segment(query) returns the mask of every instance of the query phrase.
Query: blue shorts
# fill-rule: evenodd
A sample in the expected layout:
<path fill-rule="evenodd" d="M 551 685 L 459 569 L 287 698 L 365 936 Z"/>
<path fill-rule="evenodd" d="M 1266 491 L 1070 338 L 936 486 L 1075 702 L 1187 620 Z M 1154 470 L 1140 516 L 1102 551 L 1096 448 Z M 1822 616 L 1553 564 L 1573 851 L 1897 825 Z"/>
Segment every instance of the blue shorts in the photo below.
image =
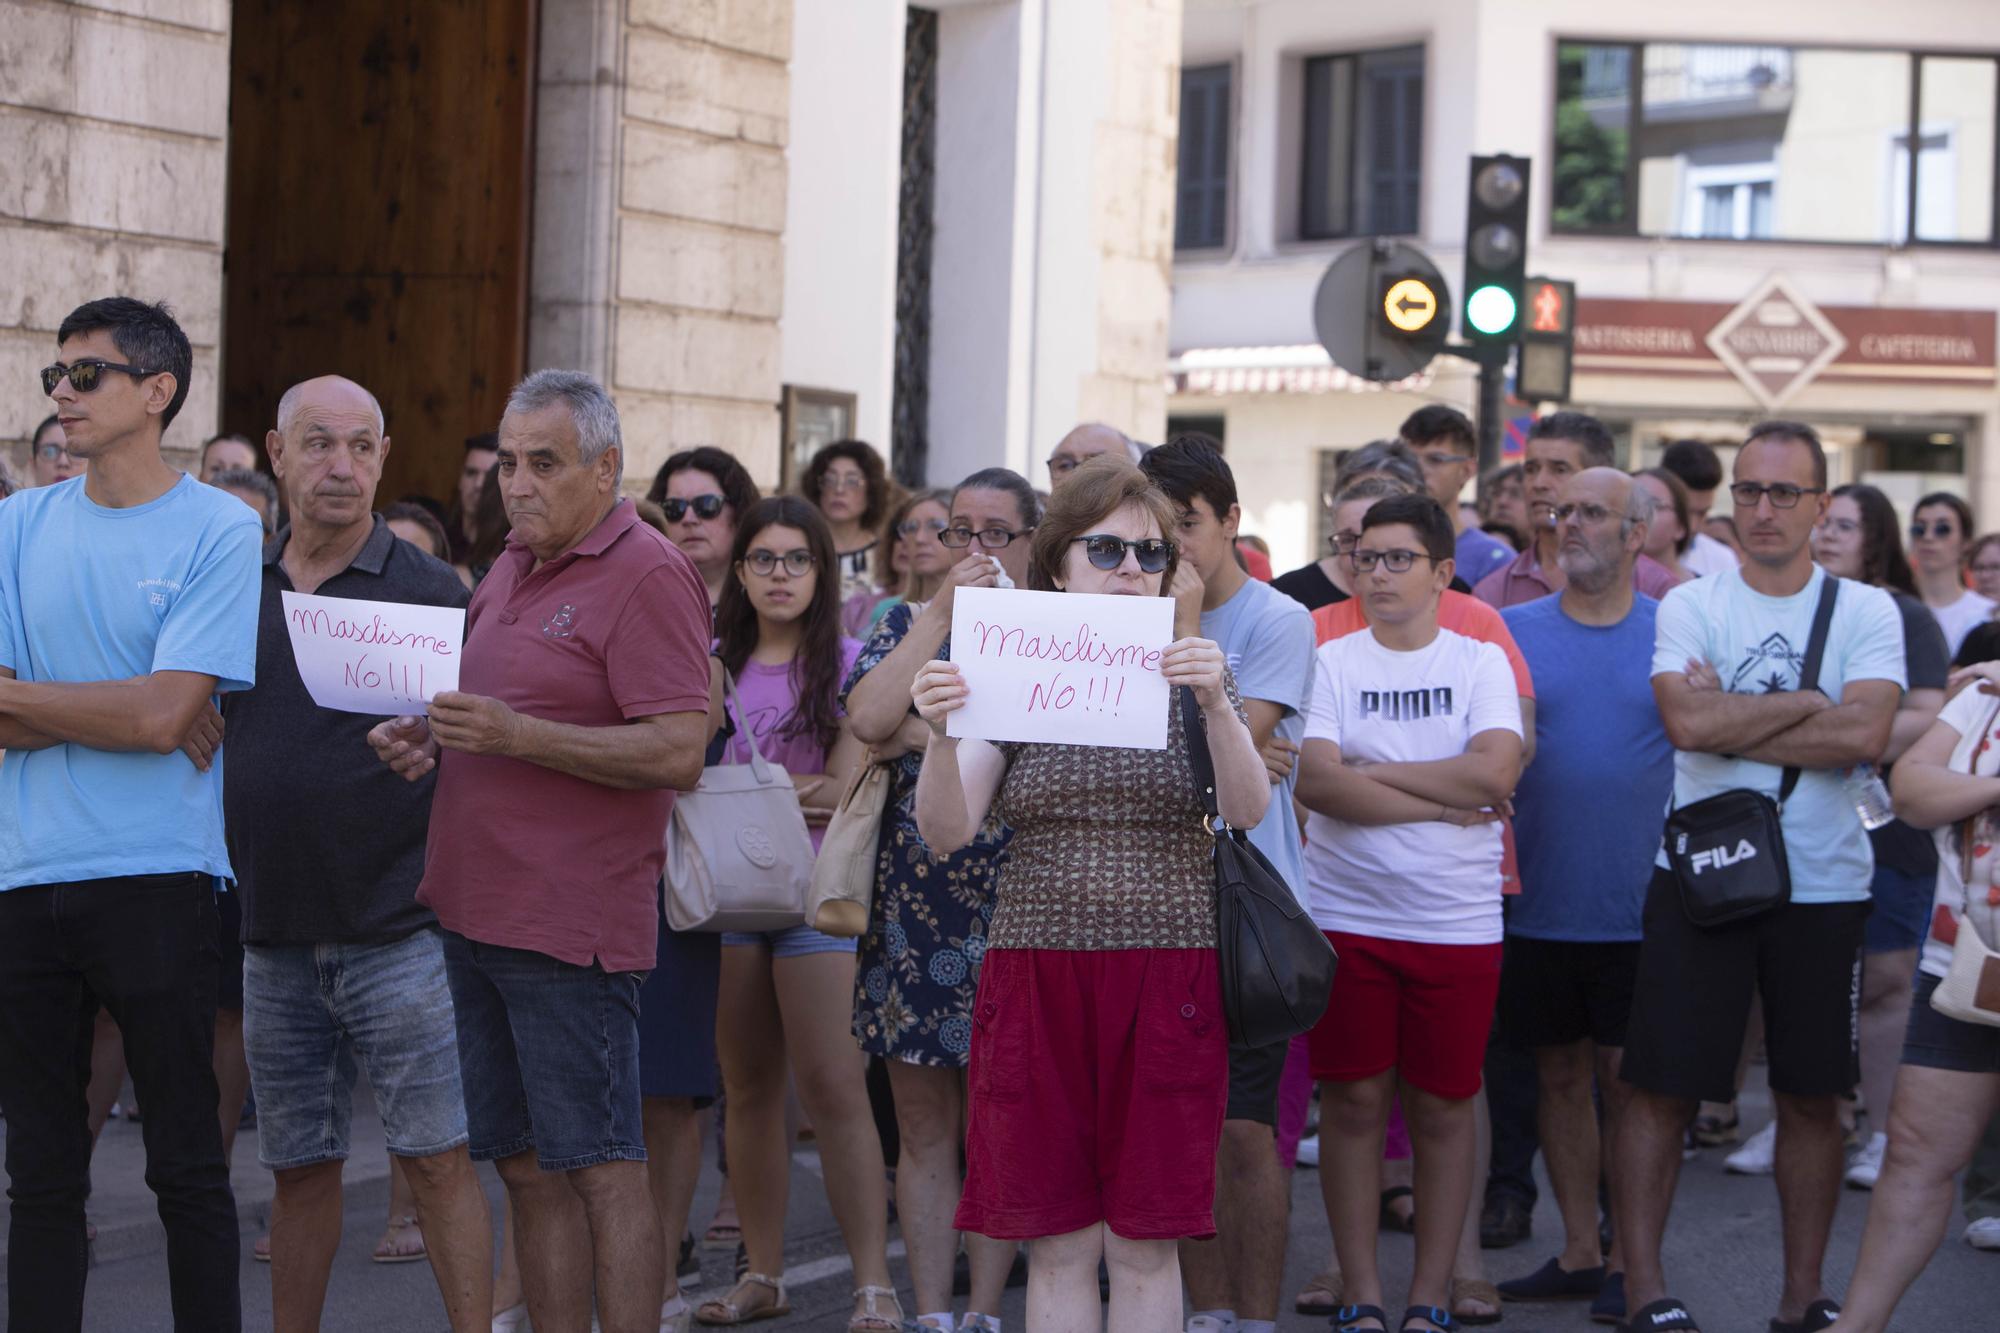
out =
<path fill-rule="evenodd" d="M 723 932 L 722 942 L 725 947 L 761 945 L 769 950 L 775 960 L 821 953 L 856 952 L 858 939 L 831 936 L 818 931 L 809 925 L 801 924 L 780 930 L 760 932 Z"/>
<path fill-rule="evenodd" d="M 1930 927 L 1936 877 L 1935 872 L 1916 876 L 1889 866 L 1877 865 L 1871 885 L 1872 908 L 1864 925 L 1864 952 L 1870 954 L 1895 952 L 1919 948 Z"/>
<path fill-rule="evenodd" d="M 712 1104 L 719 1090 L 715 1029 L 720 975 L 720 939 L 715 933 L 674 933 L 660 913 L 656 964 L 639 991 L 639 1050 L 641 1094 L 646 1097 L 691 1098 L 698 1108 Z"/>
<path fill-rule="evenodd" d="M 620 1160 L 645 1161 L 639 1074 L 638 1000 L 643 972 L 608 973 L 599 965 L 577 966 L 537 952 L 472 941 L 446 930 L 445 965 L 454 1005 L 471 1155 L 478 1160 L 500 1159 L 533 1150 L 543 1171 L 568 1171 Z"/>
<path fill-rule="evenodd" d="M 436 1155 L 468 1142 L 451 992 L 446 982 L 441 933 L 427 929 L 386 944 L 249 946 L 244 950 L 245 1050 L 259 1113 L 259 1162 L 270 1171 L 296 1168 L 348 1157 L 349 1117 L 359 1058 L 374 1093 L 391 1153 L 409 1158 Z"/>

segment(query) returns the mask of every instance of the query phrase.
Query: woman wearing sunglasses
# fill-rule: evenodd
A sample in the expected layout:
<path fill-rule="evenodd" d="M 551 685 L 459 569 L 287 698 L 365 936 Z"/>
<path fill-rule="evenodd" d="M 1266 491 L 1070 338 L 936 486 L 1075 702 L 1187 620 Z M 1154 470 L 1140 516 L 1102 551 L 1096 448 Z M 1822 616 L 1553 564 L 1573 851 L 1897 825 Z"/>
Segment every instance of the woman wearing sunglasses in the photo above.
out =
<path fill-rule="evenodd" d="M 863 1059 L 845 1030 L 854 977 L 854 940 L 830 937 L 803 924 L 779 931 L 724 934 L 716 1031 L 725 1092 L 728 1163 L 749 1266 L 731 1291 L 694 1312 L 698 1324 L 726 1325 L 774 1317 L 787 1309 L 783 1286 L 784 1228 L 791 1161 L 784 1114 L 788 1075 L 817 1134 L 829 1201 L 844 1236 L 857 1284 L 851 1329 L 861 1333 L 896 1333 L 903 1323 L 888 1273 L 884 1162 L 867 1095 Z M 837 691 L 861 644 L 840 634 L 832 536 L 820 513 L 800 498 L 776 495 L 752 504 L 741 518 L 717 612 L 718 655 L 737 682 L 741 707 L 722 762 L 749 763 L 749 739 L 790 774 L 817 844 L 845 778 L 860 755 L 842 717 Z"/>
<path fill-rule="evenodd" d="M 967 477 L 949 498 L 950 525 L 935 538 L 952 562 L 933 597 L 892 606 L 873 630 L 848 679 L 846 702 L 854 733 L 893 766 L 878 847 L 877 876 L 868 930 L 861 940 L 851 1027 L 865 1054 L 886 1061 L 900 1141 L 895 1195 L 918 1309 L 917 1328 L 992 1328 L 1017 1246 L 969 1233 L 964 1239 L 972 1274 L 967 1313 L 954 1325 L 949 1315 L 959 1234 L 952 1223 L 960 1196 L 966 1070 L 976 993 L 994 901 L 994 879 L 1009 833 L 997 819 L 989 819 L 967 845 L 945 856 L 923 842 L 915 818 L 915 792 L 928 730 L 911 703 L 911 682 L 925 661 L 947 657 L 955 590 L 1027 582 L 1030 539 L 1039 518 L 1039 499 L 1026 480 L 1012 471 L 992 467 Z"/>
<path fill-rule="evenodd" d="M 843 607 L 843 626 L 853 633 L 866 635 L 893 606 L 908 602 L 923 603 L 935 596 L 956 555 L 940 538 L 950 528 L 950 491 L 934 488 L 907 494 L 891 512 L 873 559 L 873 567 L 885 574 L 883 590 L 858 595 Z"/>
<path fill-rule="evenodd" d="M 711 445 L 673 453 L 660 468 L 646 498 L 661 506 L 667 521 L 667 537 L 695 564 L 708 591 L 711 606 L 716 605 L 729 570 L 738 519 L 759 500 L 759 488 L 741 463 L 728 453 Z"/>
<path fill-rule="evenodd" d="M 1917 590 L 1945 633 L 1948 647 L 1955 654 L 1970 629 L 1992 617 L 1996 603 L 1966 587 L 1964 565 L 1975 528 L 1971 507 L 1962 498 L 1947 492 L 1935 492 L 1920 499 L 1915 507 L 1910 532 Z"/>
<path fill-rule="evenodd" d="M 969 686 L 953 663 L 933 659 L 917 674 L 912 695 L 930 732 L 915 801 L 920 830 L 934 850 L 961 848 L 996 814 L 1013 830 L 977 993 L 971 1051 L 966 1180 L 957 1225 L 990 1237 L 1031 1241 L 1027 1322 L 1032 1329 L 1098 1325 L 1097 1267 L 1109 1268 L 1111 1328 L 1177 1329 L 1182 1311 L 1176 1241 L 1213 1235 L 1214 1169 L 1227 1096 L 1227 1040 L 1217 975 L 1212 845 L 1193 783 L 1177 690 L 1167 708 L 1164 750 L 964 741 L 946 735 L 947 718 L 967 701 Z M 1031 586 L 1045 591 L 1160 597 L 1174 575 L 1176 509 L 1128 460 L 1104 454 L 1077 467 L 1057 492 L 1032 541 Z M 1204 719 L 1221 815 L 1236 827 L 1253 827 L 1264 815 L 1271 787 L 1219 647 L 1194 636 L 1166 646 L 1159 667 L 1169 685 L 1191 687 Z"/>

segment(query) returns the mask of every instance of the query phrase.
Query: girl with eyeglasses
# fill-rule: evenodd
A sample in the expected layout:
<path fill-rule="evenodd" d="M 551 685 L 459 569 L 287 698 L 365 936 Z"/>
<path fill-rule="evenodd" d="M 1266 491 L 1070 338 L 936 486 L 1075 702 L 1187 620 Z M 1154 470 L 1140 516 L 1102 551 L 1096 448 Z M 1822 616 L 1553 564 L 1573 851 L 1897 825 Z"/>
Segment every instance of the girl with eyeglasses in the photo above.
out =
<path fill-rule="evenodd" d="M 957 555 L 940 539 L 950 526 L 950 492 L 942 488 L 908 493 L 891 512 L 875 554 L 874 566 L 885 573 L 884 594 L 876 591 L 856 598 L 843 608 L 843 624 L 853 632 L 865 634 L 894 606 L 906 602 L 924 603 L 935 595 Z"/>
<path fill-rule="evenodd" d="M 696 1323 L 725 1325 L 773 1317 L 787 1306 L 782 1280 L 790 1156 L 785 1113 L 788 1075 L 816 1132 L 830 1205 L 844 1235 L 857 1284 L 851 1329 L 861 1333 L 896 1333 L 903 1321 L 888 1273 L 883 1158 L 866 1091 L 864 1061 L 844 1028 L 854 981 L 854 940 L 833 938 L 802 924 L 778 931 L 724 934 L 716 1030 L 723 1075 L 728 1162 L 749 1267 L 728 1293 L 697 1308 Z M 717 612 L 718 656 L 737 682 L 741 705 L 722 762 L 748 763 L 752 735 L 763 755 L 789 773 L 817 845 L 859 752 L 842 715 L 837 689 L 861 647 L 839 631 L 834 541 L 825 519 L 801 498 L 779 495 L 758 501 L 741 518 Z"/>
<path fill-rule="evenodd" d="M 911 693 L 929 733 L 916 795 L 917 824 L 932 849 L 957 850 L 998 815 L 1013 831 L 986 944 L 971 1037 L 965 1183 L 956 1225 L 992 1238 L 1030 1241 L 1027 1323 L 1031 1329 L 1097 1327 L 1101 1318 L 1095 1273 L 1102 1259 L 1110 1279 L 1110 1328 L 1179 1328 L 1182 1310 L 1176 1241 L 1214 1235 L 1215 1165 L 1227 1095 L 1227 1039 L 1218 980 L 1213 847 L 1195 787 L 1177 690 L 1168 706 L 1163 750 L 960 740 L 946 735 L 948 716 L 966 702 L 970 688 L 952 662 L 933 659 L 918 672 Z M 1040 590 L 1159 597 L 1172 585 L 1178 512 L 1164 494 L 1127 459 L 1104 454 L 1079 465 L 1057 491 L 1033 538 L 1031 584 Z M 1201 712 L 1221 816 L 1242 829 L 1260 822 L 1272 788 L 1220 649 L 1209 639 L 1188 636 L 1166 646 L 1159 664 L 1168 685 L 1190 687 Z"/>
<path fill-rule="evenodd" d="M 661 507 L 667 522 L 666 535 L 696 566 L 708 591 L 712 607 L 718 602 L 729 568 L 739 517 L 760 499 L 758 487 L 742 464 L 727 452 L 709 445 L 672 454 L 661 467 L 646 497 Z"/>

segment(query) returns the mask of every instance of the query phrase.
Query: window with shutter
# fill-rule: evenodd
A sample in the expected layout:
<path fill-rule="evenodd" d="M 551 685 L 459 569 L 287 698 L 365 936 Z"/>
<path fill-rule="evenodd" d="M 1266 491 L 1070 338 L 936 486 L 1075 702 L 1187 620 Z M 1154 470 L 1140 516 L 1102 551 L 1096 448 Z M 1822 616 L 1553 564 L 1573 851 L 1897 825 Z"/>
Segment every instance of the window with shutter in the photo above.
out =
<path fill-rule="evenodd" d="M 1422 165 L 1423 47 L 1415 46 L 1365 53 L 1315 57 L 1304 62 L 1300 234 L 1304 239 L 1326 239 L 1362 235 L 1408 235 L 1418 231 Z"/>
<path fill-rule="evenodd" d="M 1177 250 L 1221 248 L 1227 244 L 1230 194 L 1230 148 L 1232 67 L 1227 64 L 1185 68 L 1181 75 L 1181 105 L 1175 245 Z"/>

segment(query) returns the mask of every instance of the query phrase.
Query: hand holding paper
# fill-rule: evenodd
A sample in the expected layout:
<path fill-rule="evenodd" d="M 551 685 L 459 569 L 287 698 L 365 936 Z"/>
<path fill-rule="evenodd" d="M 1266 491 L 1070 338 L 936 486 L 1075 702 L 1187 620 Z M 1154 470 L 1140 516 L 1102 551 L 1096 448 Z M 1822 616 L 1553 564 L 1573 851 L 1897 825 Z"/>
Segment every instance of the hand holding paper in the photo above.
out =
<path fill-rule="evenodd" d="M 325 597 L 287 591 L 282 593 L 286 621 L 300 677 L 315 702 L 325 708 L 375 715 L 395 715 L 427 712 L 430 699 L 440 692 L 457 690 L 466 612 L 456 608 Z"/>

